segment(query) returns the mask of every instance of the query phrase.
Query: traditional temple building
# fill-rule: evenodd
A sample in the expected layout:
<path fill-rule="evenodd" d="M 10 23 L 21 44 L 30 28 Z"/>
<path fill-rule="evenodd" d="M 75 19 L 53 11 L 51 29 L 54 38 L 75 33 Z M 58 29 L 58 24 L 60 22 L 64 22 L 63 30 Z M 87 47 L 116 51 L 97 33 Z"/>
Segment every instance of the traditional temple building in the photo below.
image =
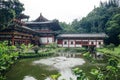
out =
<path fill-rule="evenodd" d="M 60 34 L 58 33 L 61 28 L 58 21 L 56 20 L 49 20 L 42 16 L 42 14 L 40 14 L 40 16 L 36 19 L 33 21 L 28 21 L 29 18 L 30 17 L 23 14 L 21 14 L 21 15 L 17 17 L 19 18 L 13 20 L 13 24 L 12 24 L 7 28 L 1 31 L 0 32 L 0 41 L 4 41 L 5 40 L 9 42 L 9 45 L 23 44 L 21 43 L 27 44 L 29 43 L 37 45 L 44 45 L 56 42 L 59 45 L 57 46 L 64 47 L 88 47 L 90 46 L 99 47 L 104 44 L 104 39 L 106 36 L 107 35 L 103 33 L 95 34 L 97 33 L 93 34 Z"/>
<path fill-rule="evenodd" d="M 58 21 L 56 20 L 49 20 L 43 17 L 41 13 L 40 15 L 36 20 L 29 22 L 28 23 L 29 16 L 27 16 L 23 14 L 21 14 L 21 15 L 16 18 L 18 19 L 14 19 L 12 24 L 8 27 L 1 31 L 0 32 L 0 41 L 8 41 L 9 43 L 9 45 L 13 45 L 22 44 L 22 43 L 26 44 L 30 43 L 40 45 L 44 45 L 52 43 L 56 42 L 55 41 L 55 36 L 57 35 L 57 31 L 60 30 L 61 30 L 61 28 Z"/>
<path fill-rule="evenodd" d="M 40 38 L 39 39 L 40 44 L 43 45 L 49 44 L 55 42 L 55 37 L 57 33 L 58 35 L 57 31 L 61 30 L 61 28 L 58 21 L 56 20 L 49 20 L 42 16 L 42 14 L 40 14 L 40 16 L 36 19 L 33 21 L 29 22 L 25 22 L 26 26 L 27 26 L 33 30 L 39 33 Z"/>
<path fill-rule="evenodd" d="M 63 47 L 89 47 L 90 46 L 99 47 L 104 44 L 104 40 L 106 36 L 106 34 L 102 33 L 98 33 L 100 34 L 61 34 L 57 36 L 57 42 L 58 46 Z"/>
<path fill-rule="evenodd" d="M 23 43 L 27 45 L 27 44 L 31 43 L 32 44 L 39 44 L 39 37 L 37 36 L 38 32 L 36 32 L 33 30 L 25 26 L 24 22 L 22 22 L 22 18 L 23 19 L 30 17 L 23 14 L 21 14 L 18 18 L 13 20 L 13 21 L 10 25 L 9 27 L 5 28 L 5 29 L 0 31 L 0 41 L 8 41 L 8 44 L 11 45 L 18 45 Z"/>

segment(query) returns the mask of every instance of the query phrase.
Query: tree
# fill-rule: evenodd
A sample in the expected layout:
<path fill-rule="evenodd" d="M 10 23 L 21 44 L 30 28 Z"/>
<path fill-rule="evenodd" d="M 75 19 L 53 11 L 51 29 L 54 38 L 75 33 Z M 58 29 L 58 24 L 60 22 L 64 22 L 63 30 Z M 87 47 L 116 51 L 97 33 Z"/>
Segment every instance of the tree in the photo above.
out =
<path fill-rule="evenodd" d="M 75 33 L 75 30 L 72 25 L 71 27 L 71 24 L 68 24 L 64 22 L 60 22 L 60 26 L 62 27 L 62 31 L 60 32 L 65 33 Z"/>
<path fill-rule="evenodd" d="M 13 19 L 18 17 L 24 9 L 23 6 L 23 4 L 18 1 L 20 0 L 1 0 L 0 3 L 0 30 L 5 29 L 3 28 L 8 27 L 13 20 Z"/>
<path fill-rule="evenodd" d="M 106 25 L 107 27 L 107 34 L 108 32 L 110 42 L 111 42 L 117 45 L 120 44 L 120 38 L 119 40 L 120 30 L 120 14 L 115 14 L 112 18 L 112 19 L 108 21 Z"/>
<path fill-rule="evenodd" d="M 116 44 L 118 44 L 119 46 L 120 40 L 118 37 L 120 29 L 119 31 L 119 18 L 118 14 L 120 13 L 120 0 L 110 0 L 107 2 L 100 2 L 100 6 L 99 7 L 95 7 L 87 16 L 82 18 L 80 21 L 74 20 L 71 24 L 72 28 L 77 32 L 82 33 L 108 33 L 106 34 L 110 37 L 107 39 L 106 40 L 107 44 L 113 43 Z M 117 23 L 115 19 L 113 22 L 113 17 L 118 18 L 117 21 L 118 19 Z M 114 16 L 116 15 L 117 17 Z"/>
<path fill-rule="evenodd" d="M 12 22 L 13 18 L 15 18 L 15 12 L 14 11 L 10 9 L 11 10 L 4 9 L 0 9 L 0 30 L 4 29 L 6 27 Z"/>

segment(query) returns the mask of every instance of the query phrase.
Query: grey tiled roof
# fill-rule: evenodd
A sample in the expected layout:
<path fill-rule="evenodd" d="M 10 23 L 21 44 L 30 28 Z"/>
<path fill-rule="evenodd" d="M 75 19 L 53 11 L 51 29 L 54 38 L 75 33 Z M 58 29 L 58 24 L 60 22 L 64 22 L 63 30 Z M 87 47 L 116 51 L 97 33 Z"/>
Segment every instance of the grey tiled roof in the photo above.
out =
<path fill-rule="evenodd" d="M 60 38 L 64 38 L 69 37 L 70 38 L 74 38 L 87 37 L 107 37 L 107 35 L 103 33 L 98 33 L 90 34 L 86 33 L 88 34 L 61 34 L 56 37 Z"/>
<path fill-rule="evenodd" d="M 48 20 L 50 21 L 40 22 L 25 22 L 25 25 L 29 27 L 32 27 L 37 26 L 37 28 L 41 27 L 45 27 L 41 25 L 46 25 L 46 26 L 51 28 L 53 30 L 61 30 L 62 29 L 60 25 L 59 24 L 58 20 Z"/>
<path fill-rule="evenodd" d="M 25 22 L 25 24 L 46 24 L 53 23 L 52 19 L 51 21 L 39 22 Z"/>
<path fill-rule="evenodd" d="M 40 16 L 35 20 L 33 21 L 36 22 L 43 22 L 50 21 L 41 15 L 43 14 L 41 13 L 40 13 Z"/>

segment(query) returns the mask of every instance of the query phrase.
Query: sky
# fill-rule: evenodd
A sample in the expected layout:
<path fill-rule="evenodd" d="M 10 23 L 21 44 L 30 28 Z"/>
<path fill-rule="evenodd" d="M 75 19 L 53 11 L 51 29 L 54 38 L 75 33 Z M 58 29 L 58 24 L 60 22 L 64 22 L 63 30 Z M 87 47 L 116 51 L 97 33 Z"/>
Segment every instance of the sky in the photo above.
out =
<path fill-rule="evenodd" d="M 43 16 L 49 20 L 57 19 L 61 22 L 64 22 L 69 23 L 73 21 L 75 19 L 81 19 L 81 18 L 86 16 L 88 13 L 94 9 L 94 6 L 98 7 L 100 2 L 100 1 L 104 2 L 108 0 L 20 0 L 20 2 L 24 4 L 25 11 L 22 12 L 25 13 L 25 14 L 30 16 L 30 19 L 28 20 L 35 20 L 38 16 L 39 18 L 39 16 L 41 12 Z"/>

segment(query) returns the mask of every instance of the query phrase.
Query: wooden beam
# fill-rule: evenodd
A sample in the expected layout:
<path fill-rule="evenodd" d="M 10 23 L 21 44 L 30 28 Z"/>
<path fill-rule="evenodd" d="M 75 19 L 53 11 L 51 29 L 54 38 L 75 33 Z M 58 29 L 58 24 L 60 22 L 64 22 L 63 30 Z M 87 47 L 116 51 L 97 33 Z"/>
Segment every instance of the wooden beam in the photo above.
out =
<path fill-rule="evenodd" d="M 12 37 L 12 45 L 15 45 L 14 36 L 13 34 Z"/>

